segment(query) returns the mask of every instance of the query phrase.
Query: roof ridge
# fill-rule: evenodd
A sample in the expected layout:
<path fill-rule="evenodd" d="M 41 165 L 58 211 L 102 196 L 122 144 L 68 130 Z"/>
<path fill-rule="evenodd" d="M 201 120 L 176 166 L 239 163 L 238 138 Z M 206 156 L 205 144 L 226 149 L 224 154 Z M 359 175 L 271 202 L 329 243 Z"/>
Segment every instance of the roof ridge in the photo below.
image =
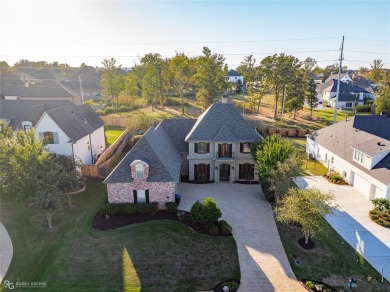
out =
<path fill-rule="evenodd" d="M 197 121 L 189 132 L 187 136 L 185 137 L 185 141 L 187 141 L 187 140 L 192 134 L 196 129 L 197 127 L 201 122 L 206 115 L 209 111 L 216 103 L 213 103 L 213 104 L 209 106 L 209 108 L 204 111 L 197 119 Z"/>
<path fill-rule="evenodd" d="M 234 134 L 229 128 L 226 124 L 227 123 L 223 123 L 220 128 L 216 134 L 213 138 L 212 140 L 216 139 L 214 138 L 217 137 L 222 130 L 222 129 L 226 128 L 234 138 L 238 141 L 237 137 Z"/>

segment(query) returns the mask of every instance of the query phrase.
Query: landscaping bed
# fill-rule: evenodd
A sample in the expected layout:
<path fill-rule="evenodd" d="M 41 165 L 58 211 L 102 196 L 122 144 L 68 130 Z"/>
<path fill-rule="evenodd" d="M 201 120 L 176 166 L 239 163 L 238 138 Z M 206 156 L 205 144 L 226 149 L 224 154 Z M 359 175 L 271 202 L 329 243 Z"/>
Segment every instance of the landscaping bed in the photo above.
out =
<path fill-rule="evenodd" d="M 156 220 L 166 220 L 175 221 L 180 223 L 196 231 L 196 232 L 209 235 L 209 232 L 207 226 L 193 226 L 190 220 L 189 212 L 180 211 L 176 212 L 169 212 L 165 210 L 160 210 L 153 214 L 149 213 L 143 213 L 127 215 L 110 215 L 108 216 L 96 214 L 92 221 L 92 228 L 99 230 L 107 230 L 114 229 L 125 226 L 133 224 L 141 223 Z M 212 235 L 217 236 L 232 236 L 231 232 L 228 234 L 223 234 L 220 232 Z"/>
<path fill-rule="evenodd" d="M 324 177 L 325 179 L 334 184 L 343 185 L 347 185 L 347 184 L 342 176 L 341 176 L 337 173 L 331 173 L 329 174 L 325 174 Z"/>
<path fill-rule="evenodd" d="M 337 290 L 331 286 L 325 283 L 318 281 L 315 280 L 301 279 L 300 282 L 307 290 L 312 291 L 334 292 L 337 292 Z"/>
<path fill-rule="evenodd" d="M 372 201 L 374 208 L 373 210 L 369 211 L 369 215 L 370 219 L 379 225 L 384 226 L 382 227 L 390 228 L 390 200 L 388 199 L 380 198 Z"/>

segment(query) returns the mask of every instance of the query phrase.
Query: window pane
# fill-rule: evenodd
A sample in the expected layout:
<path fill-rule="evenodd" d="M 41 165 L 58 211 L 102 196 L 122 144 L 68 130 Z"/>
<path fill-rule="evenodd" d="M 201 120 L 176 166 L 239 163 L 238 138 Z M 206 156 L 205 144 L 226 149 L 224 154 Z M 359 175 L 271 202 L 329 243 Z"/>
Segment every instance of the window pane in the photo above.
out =
<path fill-rule="evenodd" d="M 138 203 L 146 203 L 146 199 L 145 190 L 138 190 L 137 193 L 137 199 Z"/>
<path fill-rule="evenodd" d="M 54 144 L 54 137 L 53 132 L 44 132 L 44 143 L 47 144 Z"/>
<path fill-rule="evenodd" d="M 136 164 L 136 178 L 144 178 L 144 165 L 140 163 Z"/>
<path fill-rule="evenodd" d="M 243 146 L 243 152 L 246 153 L 250 153 L 251 151 L 251 143 L 244 143 Z"/>
<path fill-rule="evenodd" d="M 202 142 L 200 143 L 198 143 L 197 150 L 198 152 L 196 153 L 202 154 L 206 153 L 207 149 L 206 143 Z"/>

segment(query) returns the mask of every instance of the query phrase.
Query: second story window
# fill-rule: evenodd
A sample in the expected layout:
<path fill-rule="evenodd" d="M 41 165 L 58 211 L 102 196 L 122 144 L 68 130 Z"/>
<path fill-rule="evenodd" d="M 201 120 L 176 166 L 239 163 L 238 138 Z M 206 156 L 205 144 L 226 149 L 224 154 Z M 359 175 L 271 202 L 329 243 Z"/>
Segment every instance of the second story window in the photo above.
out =
<path fill-rule="evenodd" d="M 354 158 L 353 156 L 354 161 L 359 162 L 357 163 L 363 164 L 364 162 L 364 154 L 361 152 L 357 150 L 354 150 Z"/>
<path fill-rule="evenodd" d="M 135 165 L 136 171 L 136 178 L 144 178 L 144 165 L 142 163 L 138 163 Z"/>
<path fill-rule="evenodd" d="M 47 144 L 54 144 L 54 137 L 53 132 L 52 132 L 46 131 L 48 132 L 44 132 L 44 143 Z"/>
<path fill-rule="evenodd" d="M 251 143 L 241 143 L 240 146 L 240 152 L 243 153 L 250 153 L 251 151 Z"/>
<path fill-rule="evenodd" d="M 195 143 L 195 153 L 200 154 L 205 154 L 209 153 L 209 143 L 201 142 L 199 143 Z"/>

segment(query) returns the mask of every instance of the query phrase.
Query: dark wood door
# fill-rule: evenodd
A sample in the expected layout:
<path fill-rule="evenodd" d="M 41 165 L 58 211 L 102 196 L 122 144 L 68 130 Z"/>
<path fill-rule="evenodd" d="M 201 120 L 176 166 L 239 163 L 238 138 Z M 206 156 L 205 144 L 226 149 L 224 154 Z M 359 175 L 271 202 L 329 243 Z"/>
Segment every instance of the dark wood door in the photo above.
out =
<path fill-rule="evenodd" d="M 220 168 L 220 173 L 219 171 L 220 177 L 220 181 L 229 181 L 230 175 L 230 165 L 226 164 L 221 164 L 219 170 Z"/>

